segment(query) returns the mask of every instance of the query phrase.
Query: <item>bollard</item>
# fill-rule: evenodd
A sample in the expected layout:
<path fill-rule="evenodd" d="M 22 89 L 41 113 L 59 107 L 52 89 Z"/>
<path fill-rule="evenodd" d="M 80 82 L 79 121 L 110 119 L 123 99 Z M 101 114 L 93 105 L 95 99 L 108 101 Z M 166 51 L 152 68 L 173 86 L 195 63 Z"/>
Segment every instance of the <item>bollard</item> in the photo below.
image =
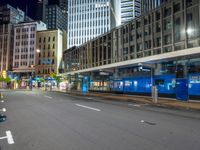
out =
<path fill-rule="evenodd" d="M 153 86 L 152 89 L 152 97 L 153 103 L 157 103 L 158 101 L 158 90 L 156 86 Z"/>

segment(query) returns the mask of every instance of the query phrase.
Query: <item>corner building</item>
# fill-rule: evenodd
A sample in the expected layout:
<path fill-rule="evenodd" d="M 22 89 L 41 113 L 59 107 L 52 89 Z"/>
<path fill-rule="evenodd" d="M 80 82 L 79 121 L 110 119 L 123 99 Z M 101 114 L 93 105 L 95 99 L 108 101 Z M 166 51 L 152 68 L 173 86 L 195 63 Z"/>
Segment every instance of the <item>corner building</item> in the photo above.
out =
<path fill-rule="evenodd" d="M 88 80 L 87 82 L 90 90 L 115 92 L 145 95 L 150 95 L 152 86 L 156 86 L 158 89 L 159 96 L 172 97 L 179 99 L 200 99 L 200 28 L 200 5 L 199 0 L 189 0 L 185 1 L 179 0 L 169 0 L 155 9 L 153 9 L 148 13 L 146 13 L 122 26 L 114 29 L 80 46 L 71 48 L 64 52 L 65 72 L 63 75 L 67 76 L 71 82 L 79 82 L 82 76 L 86 76 Z M 84 82 L 80 82 L 82 85 Z"/>
<path fill-rule="evenodd" d="M 45 77 L 49 77 L 51 73 L 59 74 L 59 67 L 61 64 L 63 49 L 63 33 L 61 30 L 57 29 L 55 30 L 49 30 L 41 31 L 37 32 L 37 46 L 36 65 L 36 76 Z"/>

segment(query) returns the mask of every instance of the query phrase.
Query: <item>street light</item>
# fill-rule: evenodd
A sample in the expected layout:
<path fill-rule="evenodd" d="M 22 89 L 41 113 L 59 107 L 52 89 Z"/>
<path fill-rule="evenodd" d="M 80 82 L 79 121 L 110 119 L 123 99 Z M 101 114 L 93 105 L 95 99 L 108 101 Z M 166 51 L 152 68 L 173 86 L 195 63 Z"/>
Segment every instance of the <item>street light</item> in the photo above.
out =
<path fill-rule="evenodd" d="M 30 81 L 31 86 L 30 87 L 32 91 L 32 84 L 33 72 L 34 65 L 31 65 L 31 83 Z"/>
<path fill-rule="evenodd" d="M 39 52 L 42 50 L 38 49 L 36 51 L 37 53 L 41 53 Z"/>
<path fill-rule="evenodd" d="M 154 103 L 157 103 L 158 96 L 158 92 L 156 86 L 154 84 L 154 79 L 153 78 L 154 74 L 154 70 L 156 67 L 156 65 L 155 64 L 151 64 L 145 63 L 146 64 L 142 63 L 138 63 L 139 70 L 142 71 L 143 71 L 143 67 L 147 67 L 150 68 L 151 74 L 151 95 Z"/>

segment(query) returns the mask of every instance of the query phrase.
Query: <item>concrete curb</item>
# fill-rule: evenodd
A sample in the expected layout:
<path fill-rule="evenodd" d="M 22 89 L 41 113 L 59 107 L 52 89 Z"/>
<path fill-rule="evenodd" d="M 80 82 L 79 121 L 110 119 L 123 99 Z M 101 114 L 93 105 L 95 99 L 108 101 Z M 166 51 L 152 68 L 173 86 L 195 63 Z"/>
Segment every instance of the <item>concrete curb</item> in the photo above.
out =
<path fill-rule="evenodd" d="M 122 101 L 129 102 L 134 102 L 144 104 L 149 104 L 154 105 L 160 107 L 173 108 L 177 109 L 192 110 L 196 110 L 200 111 L 200 103 L 198 102 L 183 102 L 177 101 L 173 99 L 174 100 L 166 99 L 162 99 L 162 98 L 158 100 L 158 103 L 153 103 L 151 99 L 151 97 L 145 97 L 130 95 L 132 96 L 126 95 L 122 95 L 116 96 L 106 94 L 98 93 L 100 94 L 94 93 L 88 93 L 84 94 L 79 92 L 70 91 L 72 92 L 53 91 L 51 92 L 54 92 L 65 93 L 70 95 L 83 96 L 100 97 L 105 99 L 106 100 Z M 124 96 L 124 98 L 122 97 Z"/>

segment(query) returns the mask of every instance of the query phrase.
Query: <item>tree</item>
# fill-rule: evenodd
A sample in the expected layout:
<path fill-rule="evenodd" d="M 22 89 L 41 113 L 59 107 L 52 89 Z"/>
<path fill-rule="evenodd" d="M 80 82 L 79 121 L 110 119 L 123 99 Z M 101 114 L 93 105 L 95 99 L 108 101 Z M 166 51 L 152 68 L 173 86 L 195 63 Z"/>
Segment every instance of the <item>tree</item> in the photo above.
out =
<path fill-rule="evenodd" d="M 0 82 L 3 82 L 4 80 L 4 78 L 2 77 L 0 77 Z"/>
<path fill-rule="evenodd" d="M 11 78 L 10 77 L 6 77 L 5 79 L 4 77 L 4 82 L 8 84 L 11 83 Z"/>
<path fill-rule="evenodd" d="M 45 82 L 44 78 L 40 78 L 40 80 L 43 84 Z"/>
<path fill-rule="evenodd" d="M 62 80 L 61 79 L 62 77 L 61 76 L 57 76 L 55 73 L 51 73 L 50 76 L 57 82 L 57 86 L 59 86 L 59 85 Z"/>

